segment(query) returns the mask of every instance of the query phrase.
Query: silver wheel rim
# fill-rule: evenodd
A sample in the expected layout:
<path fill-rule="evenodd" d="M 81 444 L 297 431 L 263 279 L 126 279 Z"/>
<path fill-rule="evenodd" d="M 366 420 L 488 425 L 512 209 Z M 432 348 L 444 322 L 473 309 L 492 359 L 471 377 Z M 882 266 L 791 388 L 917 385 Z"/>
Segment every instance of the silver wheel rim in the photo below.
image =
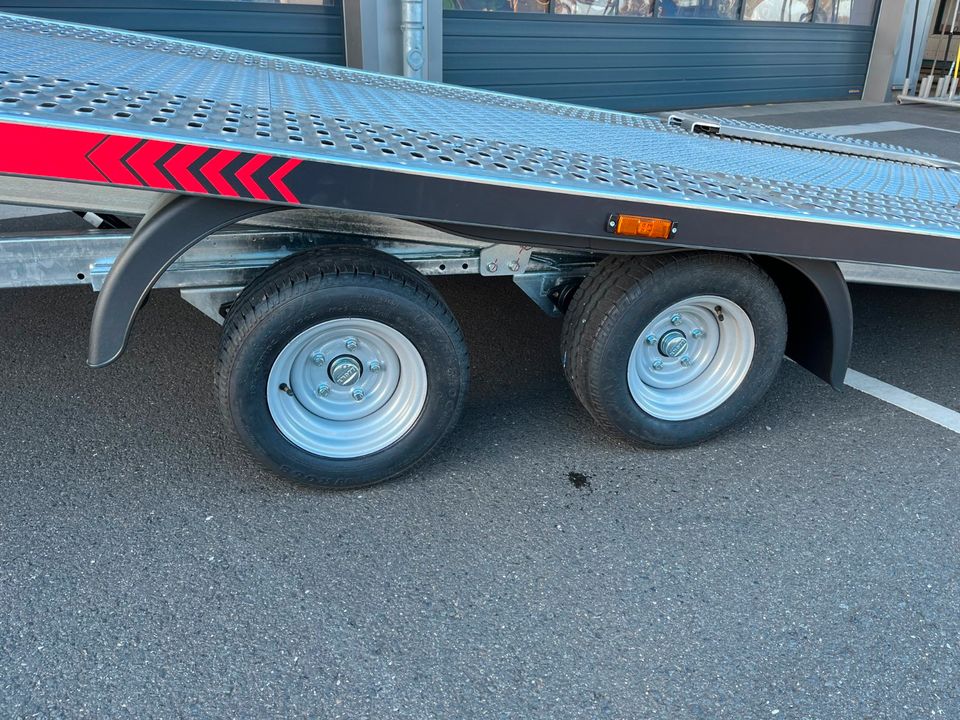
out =
<path fill-rule="evenodd" d="M 426 402 L 427 390 L 426 368 L 419 352 L 403 334 L 380 322 L 359 318 L 341 318 L 320 323 L 300 333 L 281 350 L 270 371 L 267 388 L 268 407 L 274 423 L 285 438 L 303 450 L 322 457 L 345 459 L 361 457 L 375 453 L 391 445 L 404 436 L 416 423 Z"/>
<path fill-rule="evenodd" d="M 663 420 L 680 421 L 702 416 L 723 404 L 739 387 L 748 373 L 755 352 L 755 336 L 753 326 L 746 312 L 734 302 L 718 296 L 703 295 L 681 300 L 660 313 L 646 327 L 634 343 L 627 370 L 628 386 L 633 399 L 646 413 Z"/>

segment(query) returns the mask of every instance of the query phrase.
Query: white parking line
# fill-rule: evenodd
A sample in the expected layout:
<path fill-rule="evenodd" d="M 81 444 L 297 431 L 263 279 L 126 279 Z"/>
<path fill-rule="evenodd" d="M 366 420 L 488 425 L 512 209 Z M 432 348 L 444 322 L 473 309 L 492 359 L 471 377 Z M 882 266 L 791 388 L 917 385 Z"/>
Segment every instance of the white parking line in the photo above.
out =
<path fill-rule="evenodd" d="M 916 129 L 930 129 L 950 133 L 960 133 L 960 131 L 918 124 L 895 121 L 887 121 L 883 122 L 867 123 L 849 125 L 817 127 L 809 130 L 830 135 L 848 136 Z"/>
<path fill-rule="evenodd" d="M 845 384 L 857 390 L 900 408 L 954 432 L 960 434 L 960 413 L 920 397 L 914 394 L 849 368 L 845 378 Z"/>

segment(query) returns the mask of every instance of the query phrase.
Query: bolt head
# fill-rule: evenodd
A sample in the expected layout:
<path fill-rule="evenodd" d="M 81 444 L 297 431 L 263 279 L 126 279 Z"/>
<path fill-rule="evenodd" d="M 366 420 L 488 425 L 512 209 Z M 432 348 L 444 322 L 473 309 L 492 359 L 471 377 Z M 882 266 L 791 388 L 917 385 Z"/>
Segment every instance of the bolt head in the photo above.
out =
<path fill-rule="evenodd" d="M 349 351 L 353 351 L 357 349 L 358 343 L 356 339 L 352 337 L 347 337 L 344 341 L 345 348 Z"/>
<path fill-rule="evenodd" d="M 489 272 L 494 273 L 496 272 L 498 268 L 498 264 L 495 262 L 489 262 L 486 266 L 486 268 Z"/>
<path fill-rule="evenodd" d="M 363 400 L 365 396 L 365 391 L 361 388 L 355 388 L 351 393 L 353 398 L 358 402 Z"/>
<path fill-rule="evenodd" d="M 326 397 L 329 393 L 330 389 L 328 385 L 324 383 L 325 384 L 320 384 L 317 388 L 316 392 L 319 397 Z"/>
<path fill-rule="evenodd" d="M 704 331 L 703 330 L 699 328 L 695 328 L 691 333 L 692 337 L 696 338 L 700 338 L 704 335 Z"/>
<path fill-rule="evenodd" d="M 691 363 L 691 360 L 689 356 L 683 355 L 685 356 L 681 357 L 680 362 L 681 366 L 685 367 L 689 367 Z"/>
<path fill-rule="evenodd" d="M 375 359 L 370 361 L 368 365 L 370 371 L 376 373 L 382 371 L 382 363 L 378 360 Z"/>
<path fill-rule="evenodd" d="M 656 344 L 657 340 L 657 338 L 654 334 L 650 334 L 646 336 L 645 341 L 648 345 L 652 345 Z"/>
<path fill-rule="evenodd" d="M 678 325 L 682 322 L 682 317 L 679 313 L 675 313 L 675 314 L 671 316 L 670 321 L 673 325 Z"/>
<path fill-rule="evenodd" d="M 652 367 L 654 370 L 658 370 L 662 368 L 663 364 L 662 360 L 658 359 L 655 359 L 652 363 Z"/>
<path fill-rule="evenodd" d="M 321 352 L 318 351 L 313 353 L 312 357 L 312 361 L 313 361 L 315 365 L 322 366 L 325 362 L 325 355 Z"/>

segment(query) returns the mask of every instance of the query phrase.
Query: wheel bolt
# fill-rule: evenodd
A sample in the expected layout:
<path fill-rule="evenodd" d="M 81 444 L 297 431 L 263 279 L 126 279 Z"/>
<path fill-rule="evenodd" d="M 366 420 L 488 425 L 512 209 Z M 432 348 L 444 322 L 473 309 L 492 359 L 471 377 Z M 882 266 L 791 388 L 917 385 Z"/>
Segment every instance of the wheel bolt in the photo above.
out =
<path fill-rule="evenodd" d="M 662 368 L 663 366 L 663 361 L 659 359 L 655 359 L 652 363 L 652 367 L 654 370 L 658 370 Z"/>
<path fill-rule="evenodd" d="M 670 322 L 675 326 L 680 324 L 682 320 L 681 314 L 677 313 L 670 318 Z"/>
<path fill-rule="evenodd" d="M 321 352 L 318 351 L 313 353 L 312 358 L 315 365 L 322 366 L 325 362 L 325 355 Z"/>
<path fill-rule="evenodd" d="M 691 363 L 691 360 L 689 356 L 685 355 L 681 357 L 680 362 L 681 366 L 685 367 L 689 367 Z"/>
<path fill-rule="evenodd" d="M 318 386 L 316 391 L 318 396 L 322 397 L 326 397 L 329 393 L 329 386 L 325 383 Z"/>
<path fill-rule="evenodd" d="M 645 341 L 647 344 L 652 345 L 656 343 L 657 339 L 655 335 L 654 334 L 650 334 L 646 336 Z"/>
<path fill-rule="evenodd" d="M 369 362 L 368 366 L 370 371 L 376 373 L 381 371 L 382 366 L 379 360 L 374 359 Z"/>
<path fill-rule="evenodd" d="M 349 337 L 344 340 L 345 348 L 349 351 L 353 351 L 357 349 L 358 345 L 357 341 L 354 337 Z"/>
<path fill-rule="evenodd" d="M 365 393 L 363 389 L 358 387 L 353 390 L 351 394 L 356 401 L 361 401 L 365 398 Z"/>
<path fill-rule="evenodd" d="M 703 336 L 704 335 L 704 331 L 700 328 L 696 328 L 692 330 L 691 334 L 693 338 L 699 338 Z"/>

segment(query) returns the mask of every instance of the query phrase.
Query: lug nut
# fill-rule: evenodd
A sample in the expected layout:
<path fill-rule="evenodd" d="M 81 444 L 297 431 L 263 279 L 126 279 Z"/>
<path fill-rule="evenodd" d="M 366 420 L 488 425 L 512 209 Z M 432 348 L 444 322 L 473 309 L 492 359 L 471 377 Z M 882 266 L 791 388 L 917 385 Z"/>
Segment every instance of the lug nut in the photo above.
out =
<path fill-rule="evenodd" d="M 650 345 L 654 345 L 656 343 L 657 339 L 655 335 L 654 334 L 650 334 L 645 337 L 645 342 Z"/>
<path fill-rule="evenodd" d="M 345 348 L 349 351 L 353 351 L 357 349 L 358 343 L 356 339 L 352 337 L 349 337 L 344 340 Z"/>
<path fill-rule="evenodd" d="M 325 362 L 325 355 L 321 352 L 318 351 L 313 353 L 312 358 L 315 365 L 322 366 Z"/>
<path fill-rule="evenodd" d="M 681 357 L 680 362 L 681 366 L 685 367 L 689 367 L 691 363 L 691 360 L 689 356 L 683 355 L 685 356 Z"/>
<path fill-rule="evenodd" d="M 670 318 L 670 322 L 674 325 L 678 325 L 681 323 L 682 319 L 681 314 L 677 313 Z"/>
<path fill-rule="evenodd" d="M 330 390 L 328 385 L 324 383 L 318 386 L 316 392 L 319 397 L 325 397 L 329 394 L 329 390 Z"/>
<path fill-rule="evenodd" d="M 379 360 L 374 359 L 369 362 L 368 366 L 370 371 L 376 373 L 381 371 L 382 366 Z"/>
<path fill-rule="evenodd" d="M 691 334 L 693 338 L 699 338 L 703 336 L 704 335 L 704 331 L 703 330 L 699 328 L 694 328 L 696 329 L 692 330 Z"/>
<path fill-rule="evenodd" d="M 365 396 L 365 393 L 363 389 L 358 387 L 353 390 L 351 394 L 354 399 L 359 402 L 363 400 Z"/>
<path fill-rule="evenodd" d="M 663 361 L 659 359 L 655 359 L 652 364 L 652 368 L 655 370 L 660 370 L 663 366 Z"/>

